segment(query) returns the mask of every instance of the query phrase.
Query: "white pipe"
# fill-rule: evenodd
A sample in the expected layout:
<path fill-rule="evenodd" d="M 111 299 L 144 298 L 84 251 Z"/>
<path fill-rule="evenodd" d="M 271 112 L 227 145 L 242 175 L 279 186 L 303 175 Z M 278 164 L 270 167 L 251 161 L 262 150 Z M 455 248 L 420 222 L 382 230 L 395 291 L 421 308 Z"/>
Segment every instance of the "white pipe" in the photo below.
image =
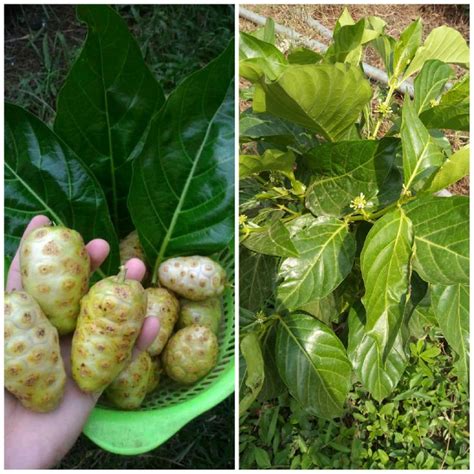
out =
<path fill-rule="evenodd" d="M 328 48 L 328 46 L 315 40 L 307 38 L 294 30 L 279 24 L 275 22 L 275 31 L 280 34 L 287 36 L 291 39 L 296 40 L 312 49 L 316 49 L 323 54 Z M 366 75 L 372 79 L 388 85 L 388 76 L 384 71 L 364 63 L 361 64 Z M 240 16 L 258 25 L 264 26 L 268 18 L 241 7 L 240 6 L 239 13 Z M 414 86 L 406 81 L 399 86 L 398 91 L 404 94 L 407 93 L 412 97 L 414 96 Z M 324 36 L 326 36 L 329 30 L 327 30 Z M 323 34 L 322 31 L 319 32 Z"/>

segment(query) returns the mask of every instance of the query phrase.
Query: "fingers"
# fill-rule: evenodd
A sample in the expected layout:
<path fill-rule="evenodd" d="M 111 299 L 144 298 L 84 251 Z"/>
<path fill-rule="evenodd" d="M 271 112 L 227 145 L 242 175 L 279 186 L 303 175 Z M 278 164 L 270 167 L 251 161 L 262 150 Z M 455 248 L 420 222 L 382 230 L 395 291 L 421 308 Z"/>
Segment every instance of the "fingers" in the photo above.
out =
<path fill-rule="evenodd" d="M 159 332 L 160 326 L 160 322 L 158 318 L 154 317 L 147 317 L 144 321 L 141 331 L 136 343 L 135 347 L 135 351 L 140 352 L 146 350 L 150 346 L 157 336 Z"/>
<path fill-rule="evenodd" d="M 91 266 L 91 273 L 93 273 L 96 269 L 100 267 L 107 257 L 110 251 L 110 247 L 107 241 L 100 239 L 94 239 L 86 245 L 87 252 L 89 253 Z"/>
<path fill-rule="evenodd" d="M 24 239 L 35 229 L 39 227 L 46 226 L 52 224 L 49 218 L 43 215 L 38 215 L 33 218 L 29 223 L 24 232 L 18 249 L 12 262 L 9 270 L 6 287 L 6 291 L 21 290 L 22 288 L 19 257 L 19 249 Z"/>
<path fill-rule="evenodd" d="M 125 263 L 126 270 L 127 268 L 126 278 L 135 280 L 140 281 L 144 278 L 146 272 L 146 268 L 144 263 L 140 259 L 136 258 L 133 258 Z"/>

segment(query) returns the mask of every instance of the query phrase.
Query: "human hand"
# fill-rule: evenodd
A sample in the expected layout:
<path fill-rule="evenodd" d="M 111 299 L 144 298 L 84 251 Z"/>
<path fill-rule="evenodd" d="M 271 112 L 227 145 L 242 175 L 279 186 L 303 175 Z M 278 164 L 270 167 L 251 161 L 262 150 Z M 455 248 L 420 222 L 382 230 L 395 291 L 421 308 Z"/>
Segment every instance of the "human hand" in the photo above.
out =
<path fill-rule="evenodd" d="M 86 394 L 79 389 L 71 376 L 70 357 L 72 336 L 61 337 L 61 351 L 67 374 L 67 379 L 64 396 L 60 404 L 54 411 L 47 413 L 36 413 L 24 408 L 18 400 L 5 390 L 5 469 L 44 469 L 52 467 L 60 461 L 77 440 L 90 413 L 101 394 Z M 159 332 L 159 322 L 157 318 L 146 318 L 134 349 L 134 356 L 148 347 Z M 110 249 L 108 243 L 101 239 L 94 239 L 86 245 L 91 260 L 91 272 L 95 271 L 105 261 Z M 19 252 L 17 251 L 10 268 L 7 280 L 7 291 L 22 290 L 19 262 Z M 141 281 L 147 271 L 144 263 L 138 259 L 131 259 L 125 265 L 127 269 L 127 278 Z M 52 224 L 48 218 L 40 215 L 33 218 L 23 234 L 23 239 L 35 228 Z"/>

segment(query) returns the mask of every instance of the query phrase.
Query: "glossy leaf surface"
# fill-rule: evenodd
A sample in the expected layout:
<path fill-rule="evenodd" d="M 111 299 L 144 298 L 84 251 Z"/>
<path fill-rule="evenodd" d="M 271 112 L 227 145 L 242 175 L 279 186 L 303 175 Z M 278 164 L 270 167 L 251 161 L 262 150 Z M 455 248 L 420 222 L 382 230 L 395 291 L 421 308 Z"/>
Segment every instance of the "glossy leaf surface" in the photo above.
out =
<path fill-rule="evenodd" d="M 346 354 L 346 350 L 339 339 L 331 329 L 316 319 L 304 314 L 293 314 L 281 320 L 277 329 L 276 352 L 276 361 L 280 375 L 294 398 L 311 414 L 328 419 L 342 415 L 342 409 L 350 387 L 351 379 L 351 366 Z"/>
<path fill-rule="evenodd" d="M 430 135 L 428 131 L 417 115 L 413 104 L 407 96 L 402 111 L 402 121 L 400 134 L 402 142 L 404 182 L 406 189 L 420 190 L 424 185 L 437 171 L 444 161 L 444 156 L 442 152 Z"/>
<path fill-rule="evenodd" d="M 369 201 L 376 196 L 393 166 L 398 142 L 396 139 L 387 139 L 380 142 L 371 140 L 346 141 L 335 143 L 326 143 L 313 149 L 307 156 L 308 165 L 315 174 L 315 178 L 306 193 L 306 205 L 314 215 L 341 216 L 353 212 L 350 207 L 351 201 L 362 193 Z"/>
<path fill-rule="evenodd" d="M 410 259 L 412 254 L 413 238 L 413 228 L 410 221 L 402 210 L 397 209 L 385 215 L 376 222 L 367 235 L 361 255 L 361 270 L 366 292 L 362 300 L 366 311 L 366 332 L 376 340 L 380 349 L 386 357 L 394 344 L 401 325 L 407 295 L 409 287 L 410 269 Z"/>
<path fill-rule="evenodd" d="M 417 199 L 403 207 L 413 224 L 415 237 L 415 252 L 412 266 L 425 281 L 435 284 L 451 285 L 458 283 L 469 284 L 469 199 L 463 196 L 441 197 L 426 196 Z"/>
<path fill-rule="evenodd" d="M 325 297 L 335 289 L 344 279 L 352 268 L 356 248 L 354 236 L 350 231 L 347 224 L 334 218 L 321 217 L 307 220 L 308 225 L 294 235 L 293 242 L 300 256 L 285 259 L 280 266 L 278 275 L 282 280 L 277 289 L 277 295 L 282 304 L 289 309 L 295 309 L 316 299 Z"/>
<path fill-rule="evenodd" d="M 430 108 L 432 102 L 437 100 L 441 95 L 446 84 L 449 79 L 453 74 L 453 70 L 449 65 L 437 60 L 432 60 L 426 62 L 414 81 L 415 94 L 414 99 L 415 112 L 419 115 L 424 111 Z"/>
<path fill-rule="evenodd" d="M 401 331 L 398 332 L 393 345 L 385 358 L 383 356 L 383 350 L 379 345 L 376 339 L 367 333 L 365 326 L 365 314 L 363 306 L 359 304 L 350 309 L 348 323 L 349 328 L 348 347 L 347 353 L 357 377 L 367 391 L 379 402 L 388 397 L 397 385 L 406 367 L 408 359 L 404 349 L 402 335 Z"/>
<path fill-rule="evenodd" d="M 423 191 L 427 193 L 433 193 L 441 190 L 456 182 L 469 174 L 469 167 L 470 147 L 467 146 L 458 150 L 447 159 L 436 173 Z"/>
<path fill-rule="evenodd" d="M 458 284 L 449 286 L 435 285 L 432 286 L 432 305 L 440 328 L 449 345 L 459 355 L 459 362 L 458 367 L 461 367 L 461 375 L 467 381 L 469 373 L 469 286 Z"/>
<path fill-rule="evenodd" d="M 234 162 L 233 44 L 232 42 L 221 55 L 204 68 L 185 79 L 168 98 L 162 110 L 152 122 L 150 132 L 142 151 L 134 162 L 131 190 L 128 202 L 130 211 L 149 262 L 156 267 L 166 257 L 174 255 L 209 254 L 223 249 L 233 237 L 233 215 L 234 193 L 233 184 Z"/>
<path fill-rule="evenodd" d="M 269 255 L 285 257 L 298 256 L 298 252 L 290 238 L 289 230 L 278 220 L 277 220 L 258 232 L 253 232 L 241 242 L 247 248 L 255 252 Z"/>
<path fill-rule="evenodd" d="M 130 33 L 125 22 L 113 8 L 105 5 L 79 5 L 77 9 L 79 19 L 88 25 L 88 35 L 79 57 L 70 71 L 58 98 L 56 119 L 54 125 L 55 131 L 91 169 L 105 192 L 113 221 L 122 236 L 128 233 L 132 226 L 126 203 L 132 175 L 132 162 L 142 146 L 152 117 L 165 101 L 161 88 L 144 62 L 139 46 Z"/>
<path fill-rule="evenodd" d="M 101 188 L 89 170 L 67 145 L 56 136 L 53 131 L 37 118 L 17 105 L 5 104 L 5 254 L 10 257 L 14 256 L 26 226 L 36 214 L 45 214 L 57 224 L 67 226 L 79 232 L 86 242 L 95 238 L 102 238 L 110 242 L 111 254 L 101 268 L 106 274 L 116 274 L 119 265 L 118 250 L 118 241 L 110 218 L 106 200 Z"/>

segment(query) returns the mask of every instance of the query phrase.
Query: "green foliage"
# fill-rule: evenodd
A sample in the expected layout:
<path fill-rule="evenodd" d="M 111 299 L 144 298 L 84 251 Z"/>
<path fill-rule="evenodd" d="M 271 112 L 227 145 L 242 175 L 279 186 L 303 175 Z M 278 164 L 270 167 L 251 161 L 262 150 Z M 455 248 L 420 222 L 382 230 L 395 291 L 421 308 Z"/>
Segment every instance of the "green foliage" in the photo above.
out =
<path fill-rule="evenodd" d="M 243 467 L 312 468 L 416 468 L 466 466 L 466 453 L 462 447 L 454 456 L 440 453 L 452 449 L 439 422 L 431 423 L 431 415 L 445 408 L 449 398 L 433 383 L 433 364 L 452 362 L 455 368 L 448 375 L 466 400 L 468 366 L 468 338 L 469 197 L 460 196 L 440 197 L 432 194 L 468 174 L 468 146 L 453 153 L 445 129 L 466 130 L 468 100 L 468 74 L 461 75 L 446 92 L 447 83 L 454 78 L 453 63 L 467 67 L 469 47 L 454 29 L 434 29 L 423 43 L 423 24 L 418 18 L 395 39 L 386 34 L 383 20 L 373 17 L 354 22 L 346 8 L 335 26 L 333 40 L 325 55 L 312 56 L 305 52 L 289 60 L 263 39 L 242 34 L 240 73 L 254 87 L 245 91 L 253 106 L 242 115 L 240 168 L 242 172 L 241 215 L 240 304 L 245 309 L 244 340 L 253 337 L 260 352 L 257 367 L 250 357 L 245 357 L 249 374 L 258 371 L 259 383 L 246 398 L 246 409 L 254 399 L 264 403 L 258 421 L 243 413 Z M 383 56 L 389 78 L 388 89 L 375 107 L 369 107 L 373 91 L 359 64 L 366 46 L 371 45 Z M 404 397 L 408 387 L 434 405 L 413 416 Z M 414 100 L 407 96 L 394 106 L 394 94 L 405 78 L 416 73 Z M 440 342 L 422 347 L 431 327 L 438 327 Z M 465 415 L 455 428 L 464 431 Z M 464 440 L 464 434 L 452 432 L 451 436 Z"/>
<path fill-rule="evenodd" d="M 267 468 L 351 469 L 467 469 L 469 465 L 469 434 L 468 430 L 469 412 L 468 406 L 469 395 L 452 370 L 453 358 L 445 352 L 445 346 L 439 333 L 431 331 L 431 335 L 411 346 L 408 367 L 393 393 L 382 403 L 373 400 L 358 383 L 348 395 L 348 407 L 341 421 L 329 421 L 310 415 L 285 394 L 264 404 L 255 403 L 245 416 L 241 418 L 240 443 L 241 469 Z"/>

